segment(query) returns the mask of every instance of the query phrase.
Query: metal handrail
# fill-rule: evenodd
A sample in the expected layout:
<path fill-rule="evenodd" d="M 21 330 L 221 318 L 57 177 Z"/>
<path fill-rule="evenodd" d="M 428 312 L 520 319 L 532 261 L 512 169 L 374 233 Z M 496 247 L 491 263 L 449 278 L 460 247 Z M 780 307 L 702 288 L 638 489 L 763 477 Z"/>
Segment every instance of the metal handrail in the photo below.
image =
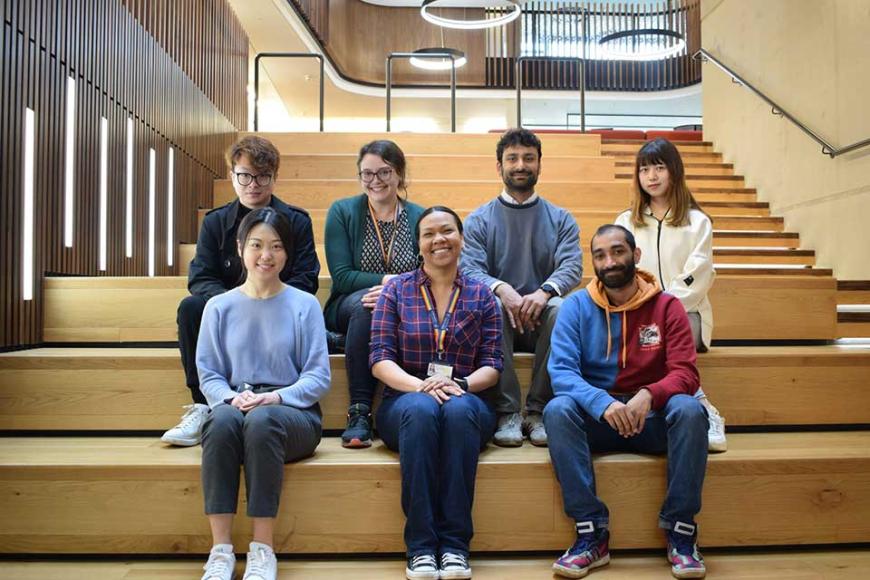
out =
<path fill-rule="evenodd" d="M 522 129 L 522 92 L 523 76 L 521 63 L 527 60 L 546 61 L 578 61 L 580 64 L 579 69 L 580 83 L 580 128 L 581 132 L 585 132 L 586 128 L 585 117 L 585 59 L 580 57 L 528 56 L 521 56 L 516 59 L 516 70 L 515 74 L 517 98 L 517 113 L 516 126 Z"/>
<path fill-rule="evenodd" d="M 705 62 L 711 62 L 730 76 L 732 81 L 746 88 L 771 106 L 771 113 L 778 116 L 787 118 L 822 147 L 821 152 L 833 158 L 866 146 L 870 145 L 870 138 L 852 144 L 841 148 L 837 148 L 818 135 L 751 84 L 714 56 L 704 49 L 700 49 L 691 58 Z"/>
<path fill-rule="evenodd" d="M 258 108 L 259 86 L 259 62 L 261 58 L 273 57 L 292 58 L 318 58 L 320 71 L 319 86 L 319 110 L 320 132 L 324 132 L 324 60 L 323 55 L 316 53 L 276 52 L 263 52 L 256 55 L 254 63 L 254 130 L 258 131 Z"/>
<path fill-rule="evenodd" d="M 396 52 L 389 54 L 386 60 L 386 131 L 391 133 L 391 100 L 392 78 L 392 59 L 397 58 L 407 59 L 416 58 L 436 58 L 441 59 L 450 58 L 452 63 L 451 69 L 451 132 L 456 133 L 456 68 L 455 63 L 459 56 L 447 52 L 441 53 L 418 53 L 412 52 L 408 53 Z"/>

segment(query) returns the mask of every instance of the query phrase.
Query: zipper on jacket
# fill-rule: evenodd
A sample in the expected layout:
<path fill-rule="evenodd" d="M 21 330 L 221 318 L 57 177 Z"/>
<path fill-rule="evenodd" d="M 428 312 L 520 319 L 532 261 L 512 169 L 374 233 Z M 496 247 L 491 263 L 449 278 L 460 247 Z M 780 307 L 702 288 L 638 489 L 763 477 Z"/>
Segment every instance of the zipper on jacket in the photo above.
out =
<path fill-rule="evenodd" d="M 662 226 L 664 219 L 660 220 L 654 216 L 658 223 L 657 238 L 657 248 L 658 270 L 659 280 L 662 290 L 665 290 L 664 282 L 662 273 L 660 244 L 661 238 Z"/>

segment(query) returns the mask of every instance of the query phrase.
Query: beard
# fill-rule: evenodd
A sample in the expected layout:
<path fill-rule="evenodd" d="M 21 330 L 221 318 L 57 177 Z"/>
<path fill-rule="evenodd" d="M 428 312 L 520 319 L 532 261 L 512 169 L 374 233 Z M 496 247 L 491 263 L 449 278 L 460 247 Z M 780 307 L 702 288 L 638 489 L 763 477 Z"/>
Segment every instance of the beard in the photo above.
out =
<path fill-rule="evenodd" d="M 629 285 L 636 275 L 636 266 L 633 261 L 629 261 L 626 265 L 618 267 L 611 268 L 607 270 L 595 270 L 596 276 L 607 288 L 614 289 L 619 289 Z"/>
<path fill-rule="evenodd" d="M 502 179 L 508 191 L 514 191 L 522 193 L 528 193 L 533 191 L 538 179 L 537 173 L 527 172 L 516 172 L 512 173 L 502 172 Z M 518 181 L 512 176 L 516 174 L 527 177 L 525 181 Z"/>

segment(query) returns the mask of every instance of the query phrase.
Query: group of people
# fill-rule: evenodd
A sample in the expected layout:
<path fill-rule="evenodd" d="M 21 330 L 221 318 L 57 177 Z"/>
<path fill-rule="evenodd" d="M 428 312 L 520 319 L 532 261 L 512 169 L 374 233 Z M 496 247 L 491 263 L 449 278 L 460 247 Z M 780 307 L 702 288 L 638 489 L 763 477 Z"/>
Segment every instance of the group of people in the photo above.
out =
<path fill-rule="evenodd" d="M 374 426 L 386 446 L 400 455 L 408 579 L 470 578 L 469 548 L 474 529 L 471 514 L 479 452 L 491 441 L 500 446 L 519 446 L 527 436 L 533 445 L 546 446 L 562 489 L 565 513 L 576 522 L 576 542 L 553 564 L 554 573 L 575 579 L 608 562 L 608 510 L 596 494 L 591 452 L 621 450 L 669 455 L 668 486 L 658 523 L 666 532 L 672 573 L 679 578 L 703 578 L 706 568 L 697 547 L 697 524 L 708 450 L 725 451 L 724 421 L 701 391 L 695 355 L 709 348 L 713 317 L 707 294 L 713 282 L 711 221 L 689 192 L 679 151 L 665 138 L 648 142 L 637 152 L 632 207 L 596 231 L 589 246 L 596 277 L 579 291 L 583 270 L 578 226 L 572 214 L 535 192 L 542 165 L 541 141 L 529 130 L 511 129 L 497 142 L 496 168 L 504 186 L 501 194 L 462 219 L 448 206 L 421 207 L 408 199 L 406 159 L 397 144 L 382 139 L 362 146 L 357 162 L 361 194 L 332 203 L 325 224 L 325 250 L 333 287 L 322 313 L 316 297 L 319 269 L 310 216 L 273 195 L 281 155 L 266 138 L 245 136 L 226 152 L 236 200 L 205 215 L 189 275 L 190 293 L 178 309 L 179 345 L 192 402 L 179 424 L 165 433 L 162 440 L 175 445 L 202 445 L 202 481 L 213 544 L 202 580 L 230 580 L 236 562 L 230 532 L 238 501 L 240 469 L 244 463 L 248 515 L 254 524 L 244 580 L 273 580 L 277 573 L 273 536 L 285 463 L 313 455 L 322 435 L 319 401 L 330 388 L 328 345 L 343 342 L 350 401 L 342 446 L 362 449 L 372 444 Z M 532 378 L 524 405 L 514 362 L 515 349 L 533 353 Z M 384 385 L 381 402 L 373 414 L 378 382 Z"/>

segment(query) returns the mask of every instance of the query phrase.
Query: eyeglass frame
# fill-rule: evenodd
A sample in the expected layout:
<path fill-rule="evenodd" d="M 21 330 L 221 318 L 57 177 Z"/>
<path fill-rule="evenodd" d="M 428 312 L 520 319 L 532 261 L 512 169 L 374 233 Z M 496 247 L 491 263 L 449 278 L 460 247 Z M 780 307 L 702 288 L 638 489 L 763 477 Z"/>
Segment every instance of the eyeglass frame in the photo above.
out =
<path fill-rule="evenodd" d="M 374 181 L 375 175 L 381 182 L 386 183 L 395 172 L 395 169 L 391 167 L 383 167 L 375 171 L 365 170 L 358 172 L 359 179 L 364 183 L 368 184 Z M 370 176 L 367 180 L 364 176 L 368 172 Z"/>
<path fill-rule="evenodd" d="M 246 187 L 255 182 L 261 187 L 265 187 L 271 184 L 274 179 L 274 174 L 270 173 L 263 173 L 255 175 L 245 172 L 237 172 L 233 170 L 231 172 L 235 177 L 239 185 Z M 240 176 L 249 176 L 251 180 L 244 184 Z M 260 178 L 265 176 L 269 180 L 265 183 L 261 183 Z"/>

